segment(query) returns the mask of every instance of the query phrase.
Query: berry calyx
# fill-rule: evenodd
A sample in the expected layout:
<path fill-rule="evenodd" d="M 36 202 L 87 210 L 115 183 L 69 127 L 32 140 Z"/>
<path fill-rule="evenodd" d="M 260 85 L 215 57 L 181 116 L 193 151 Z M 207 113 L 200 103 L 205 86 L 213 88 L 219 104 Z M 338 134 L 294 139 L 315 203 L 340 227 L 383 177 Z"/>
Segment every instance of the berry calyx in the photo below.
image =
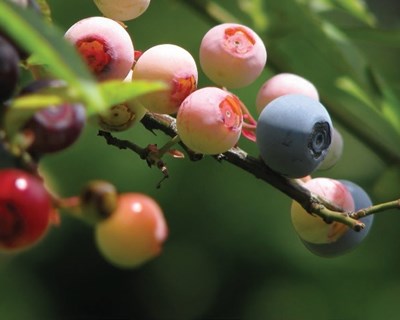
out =
<path fill-rule="evenodd" d="M 252 47 L 254 46 L 256 42 L 255 38 L 251 35 L 249 31 L 242 26 L 236 26 L 234 27 L 230 27 L 225 29 L 224 34 L 224 46 L 226 50 L 234 54 L 241 55 L 245 54 L 251 51 Z"/>
<path fill-rule="evenodd" d="M 72 25 L 66 32 L 64 37 L 74 45 L 83 58 L 94 75 L 101 81 L 113 79 L 122 80 L 127 76 L 134 63 L 134 47 L 129 34 L 120 23 L 105 17 L 90 17 L 81 20 Z"/>
<path fill-rule="evenodd" d="M 80 193 L 80 204 L 82 212 L 82 218 L 91 223 L 96 223 L 110 217 L 115 210 L 117 206 L 118 196 L 115 186 L 108 182 L 100 180 L 94 180 L 87 183 Z"/>
<path fill-rule="evenodd" d="M 87 38 L 89 39 L 84 39 L 80 40 L 76 43 L 76 47 L 81 55 L 85 60 L 90 69 L 93 73 L 98 74 L 102 72 L 104 68 L 108 66 L 111 60 L 110 51 L 107 47 L 105 42 L 101 39 L 91 38 Z"/>

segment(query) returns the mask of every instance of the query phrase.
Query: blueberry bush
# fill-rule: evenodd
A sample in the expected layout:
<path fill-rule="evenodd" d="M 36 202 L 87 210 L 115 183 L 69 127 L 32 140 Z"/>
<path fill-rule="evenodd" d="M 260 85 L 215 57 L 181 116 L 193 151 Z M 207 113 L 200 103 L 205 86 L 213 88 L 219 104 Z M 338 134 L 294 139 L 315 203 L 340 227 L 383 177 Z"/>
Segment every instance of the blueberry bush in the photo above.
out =
<path fill-rule="evenodd" d="M 234 1 L 136 0 L 104 1 L 0 0 L 0 317 L 7 319 L 375 319 L 383 315 L 388 319 L 396 319 L 400 289 L 399 261 L 395 243 L 399 218 L 400 144 L 399 5 L 393 1 L 363 0 L 238 0 Z"/>

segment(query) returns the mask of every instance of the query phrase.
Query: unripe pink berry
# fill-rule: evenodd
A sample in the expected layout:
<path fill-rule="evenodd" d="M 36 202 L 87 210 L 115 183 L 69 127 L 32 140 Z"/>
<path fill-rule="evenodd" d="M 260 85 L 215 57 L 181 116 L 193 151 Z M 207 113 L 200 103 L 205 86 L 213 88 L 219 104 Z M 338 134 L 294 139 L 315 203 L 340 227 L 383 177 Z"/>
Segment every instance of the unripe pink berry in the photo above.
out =
<path fill-rule="evenodd" d="M 291 208 L 291 217 L 293 225 L 300 238 L 310 243 L 319 244 L 335 242 L 337 240 L 348 230 L 347 226 L 338 222 L 333 222 L 328 224 L 319 217 L 310 214 L 295 201 L 293 201 Z M 354 211 L 355 205 L 351 194 L 347 188 L 339 181 L 327 178 L 315 178 L 304 183 L 303 186 L 312 192 L 323 197 L 337 206 L 347 211 Z"/>
<path fill-rule="evenodd" d="M 185 99 L 179 109 L 177 116 L 177 129 L 182 142 L 194 151 L 205 154 L 217 154 L 225 152 L 234 146 L 240 137 L 243 120 L 242 110 L 241 106 L 242 102 L 233 94 L 224 90 L 214 87 L 205 87 L 194 92 Z"/>
<path fill-rule="evenodd" d="M 129 34 L 119 23 L 111 19 L 103 17 L 88 17 L 77 22 L 69 28 L 65 34 L 65 38 L 75 46 L 95 76 L 100 80 L 118 79 L 122 80 L 127 76 L 133 65 L 134 61 L 134 47 Z"/>
<path fill-rule="evenodd" d="M 166 239 L 168 234 L 168 229 L 161 209 L 155 200 L 145 194 L 137 193 L 125 193 L 118 196 L 118 200 L 117 207 L 110 217 L 98 223 L 95 230 L 96 244 L 102 255 L 111 263 L 117 266 L 125 268 L 131 268 L 139 266 L 161 253 L 163 243 Z"/>
<path fill-rule="evenodd" d="M 266 81 L 259 90 L 256 99 L 256 104 L 257 112 L 261 113 L 265 106 L 273 100 L 281 96 L 289 94 L 301 94 L 307 96 L 316 100 L 319 100 L 319 96 L 318 92 L 316 88 L 311 82 L 304 78 L 298 75 L 289 73 L 281 73 L 276 75 L 275 75 Z"/>
<path fill-rule="evenodd" d="M 196 63 L 191 54 L 186 50 L 179 46 L 171 44 L 161 44 L 150 48 L 142 53 L 135 65 L 133 72 L 132 80 L 154 80 L 163 81 L 167 83 L 169 87 L 167 90 L 162 90 L 143 95 L 138 98 L 145 108 L 152 112 L 170 114 L 176 113 L 180 105 L 185 98 L 197 88 L 198 75 Z"/>
<path fill-rule="evenodd" d="M 94 2 L 100 11 L 107 17 L 115 20 L 122 21 L 126 21 L 134 19 L 143 14 L 147 9 L 150 3 L 150 0 L 94 0 Z"/>
<path fill-rule="evenodd" d="M 267 52 L 264 44 L 260 37 L 251 29 L 243 25 L 232 23 L 225 23 L 216 26 L 209 30 L 203 38 L 200 47 L 199 57 L 201 66 L 204 72 L 215 84 L 229 88 L 237 88 L 244 87 L 252 83 L 261 73 L 265 66 L 267 58 Z"/>

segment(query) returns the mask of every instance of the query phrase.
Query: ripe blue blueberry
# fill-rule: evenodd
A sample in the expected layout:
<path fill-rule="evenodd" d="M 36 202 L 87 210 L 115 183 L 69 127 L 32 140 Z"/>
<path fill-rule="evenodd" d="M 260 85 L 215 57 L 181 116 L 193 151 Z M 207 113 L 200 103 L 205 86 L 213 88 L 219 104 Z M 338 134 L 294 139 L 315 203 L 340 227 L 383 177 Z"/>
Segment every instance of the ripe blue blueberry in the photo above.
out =
<path fill-rule="evenodd" d="M 300 178 L 308 175 L 315 170 L 325 157 L 331 143 L 331 137 L 333 128 L 329 114 L 323 105 L 316 100 L 303 95 L 293 94 L 289 94 L 277 98 L 270 102 L 262 111 L 259 117 L 256 132 L 256 139 L 258 148 L 262 159 L 271 169 L 290 178 Z"/>
<path fill-rule="evenodd" d="M 373 223 L 374 218 L 373 214 L 360 219 L 365 224 L 365 228 L 358 232 L 349 229 L 349 230 L 335 242 L 327 244 L 314 244 L 303 240 L 304 245 L 313 253 L 322 257 L 335 257 L 347 253 L 359 245 L 365 238 L 368 234 Z M 356 211 L 371 206 L 372 202 L 366 191 L 353 182 L 346 180 L 339 180 L 350 192 L 354 201 Z"/>

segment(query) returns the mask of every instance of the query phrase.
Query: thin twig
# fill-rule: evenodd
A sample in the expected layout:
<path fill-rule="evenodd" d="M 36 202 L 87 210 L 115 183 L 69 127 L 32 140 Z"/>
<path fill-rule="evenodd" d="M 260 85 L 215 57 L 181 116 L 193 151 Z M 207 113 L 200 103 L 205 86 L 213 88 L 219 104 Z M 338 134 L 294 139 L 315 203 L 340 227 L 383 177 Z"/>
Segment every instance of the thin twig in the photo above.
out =
<path fill-rule="evenodd" d="M 147 155 L 148 156 L 149 152 L 147 148 L 142 148 L 134 143 L 131 142 L 127 140 L 123 140 L 113 137 L 110 132 L 99 130 L 98 132 L 98 136 L 104 137 L 107 143 L 107 144 L 112 145 L 119 148 L 120 149 L 127 149 L 131 150 L 139 155 L 141 159 L 146 159 Z"/>
<path fill-rule="evenodd" d="M 350 217 L 354 219 L 359 219 L 363 217 L 381 212 L 383 212 L 392 209 L 400 209 L 400 199 L 395 200 L 387 202 L 374 205 L 367 208 L 364 208 L 350 214 Z"/>
<path fill-rule="evenodd" d="M 218 161 L 226 161 L 248 172 L 271 185 L 299 203 L 308 212 L 319 216 L 328 222 L 337 221 L 345 224 L 355 230 L 361 230 L 365 225 L 349 215 L 351 213 L 345 212 L 325 199 L 312 193 L 307 189 L 298 181 L 294 179 L 289 179 L 275 172 L 266 165 L 258 158 L 253 157 L 249 155 L 243 150 L 238 147 L 234 147 L 225 153 L 213 156 Z M 173 116 L 151 113 L 147 113 L 142 120 L 143 125 L 150 131 L 159 130 L 172 137 L 177 137 L 176 120 Z M 128 141 L 122 140 L 112 137 L 110 133 L 99 132 L 99 135 L 104 136 L 108 144 L 114 144 L 120 148 L 127 148 L 139 154 L 141 158 L 148 160 L 149 154 L 146 150 Z M 186 151 L 193 155 L 197 155 L 181 142 L 180 143 Z M 157 167 L 166 169 L 165 165 L 160 167 L 160 162 L 157 162 Z M 192 160 L 199 160 L 198 156 L 194 158 L 188 157 Z"/>

